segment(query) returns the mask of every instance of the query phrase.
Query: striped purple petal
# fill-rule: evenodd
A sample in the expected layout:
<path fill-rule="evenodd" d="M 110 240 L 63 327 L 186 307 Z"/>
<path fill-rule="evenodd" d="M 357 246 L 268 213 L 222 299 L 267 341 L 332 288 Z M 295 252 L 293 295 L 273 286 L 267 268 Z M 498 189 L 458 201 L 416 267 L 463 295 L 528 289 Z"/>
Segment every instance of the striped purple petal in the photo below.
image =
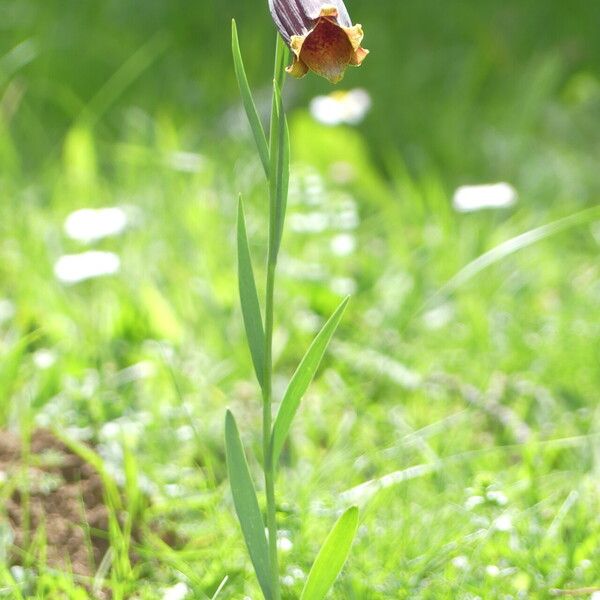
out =
<path fill-rule="evenodd" d="M 324 7 L 335 7 L 338 13 L 337 22 L 341 27 L 351 27 L 352 25 L 348 12 L 342 0 L 269 0 L 270 11 L 277 28 L 288 45 L 292 36 L 299 36 L 306 35 L 314 26 Z"/>

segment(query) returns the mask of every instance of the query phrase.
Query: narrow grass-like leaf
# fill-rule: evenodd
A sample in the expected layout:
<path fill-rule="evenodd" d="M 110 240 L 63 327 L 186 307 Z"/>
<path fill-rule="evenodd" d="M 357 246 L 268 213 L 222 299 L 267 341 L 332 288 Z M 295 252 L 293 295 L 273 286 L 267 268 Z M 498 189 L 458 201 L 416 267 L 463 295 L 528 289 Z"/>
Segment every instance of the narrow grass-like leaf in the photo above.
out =
<path fill-rule="evenodd" d="M 422 306 L 422 311 L 452 294 L 484 270 L 495 264 L 500 262 L 509 256 L 519 251 L 571 228 L 593 222 L 600 218 L 600 206 L 594 206 L 577 212 L 560 219 L 525 232 L 502 243 L 481 255 L 466 265 L 455 275 Z"/>
<path fill-rule="evenodd" d="M 271 451 L 274 465 L 277 463 L 282 448 L 289 431 L 291 424 L 299 406 L 301 399 L 315 375 L 331 339 L 340 322 L 349 300 L 348 296 L 342 302 L 330 318 L 325 324 L 312 343 L 290 381 L 280 407 L 273 427 Z"/>
<path fill-rule="evenodd" d="M 264 375 L 265 347 L 265 341 L 264 330 L 249 248 L 242 200 L 240 196 L 238 204 L 237 233 L 238 268 L 238 279 L 240 299 L 244 323 L 248 342 L 257 379 L 262 387 Z"/>
<path fill-rule="evenodd" d="M 276 35 L 276 47 L 274 67 L 274 73 L 273 77 L 275 80 L 279 89 L 282 90 L 285 82 L 286 69 L 286 65 L 288 61 L 289 54 L 289 50 L 281 35 Z"/>
<path fill-rule="evenodd" d="M 336 523 L 321 548 L 314 562 L 299 600 L 320 600 L 324 599 L 336 580 L 347 558 L 357 530 L 359 513 L 357 507 L 353 506 L 346 510 Z"/>
<path fill-rule="evenodd" d="M 290 166 L 290 147 L 289 130 L 286 116 L 283 107 L 280 90 L 276 85 L 279 109 L 279 153 L 277 167 L 277 193 L 276 232 L 277 248 L 280 248 L 287 208 Z"/>
<path fill-rule="evenodd" d="M 226 455 L 229 478 L 235 507 L 247 547 L 260 585 L 266 600 L 272 600 L 268 548 L 264 522 L 260 510 L 254 487 L 235 420 L 232 413 L 228 410 L 226 414 L 225 427 Z"/>
<path fill-rule="evenodd" d="M 267 179 L 269 178 L 269 150 L 264 130 L 257 111 L 247 78 L 240 49 L 239 42 L 235 20 L 232 20 L 232 51 L 234 63 L 234 68 L 243 104 L 254 138 Z"/>
<path fill-rule="evenodd" d="M 273 102 L 270 137 L 270 192 L 273 227 L 272 233 L 273 237 L 271 260 L 275 260 L 280 246 L 287 205 L 287 201 L 289 181 L 289 157 L 290 153 L 289 132 L 280 90 L 276 80 L 273 80 Z"/>

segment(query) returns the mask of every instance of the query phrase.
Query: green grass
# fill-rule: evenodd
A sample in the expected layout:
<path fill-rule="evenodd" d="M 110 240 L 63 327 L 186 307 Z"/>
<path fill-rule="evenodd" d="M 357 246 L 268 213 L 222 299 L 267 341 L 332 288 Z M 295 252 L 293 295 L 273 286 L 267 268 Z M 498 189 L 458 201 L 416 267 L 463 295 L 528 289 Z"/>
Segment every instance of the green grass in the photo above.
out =
<path fill-rule="evenodd" d="M 363 128 L 330 128 L 312 122 L 304 107 L 309 93 L 330 90 L 314 80 L 288 87 L 291 144 L 293 144 L 288 225 L 283 240 L 276 302 L 275 359 L 278 373 L 292 374 L 311 338 L 349 291 L 352 297 L 326 359 L 292 426 L 292 442 L 284 447 L 278 485 L 280 528 L 293 545 L 282 557 L 285 598 L 297 598 L 318 549 L 340 513 L 352 503 L 361 505 L 358 537 L 331 598 L 358 599 L 550 598 L 554 588 L 600 587 L 600 492 L 597 484 L 600 415 L 600 244 L 596 156 L 599 154 L 600 83 L 594 38 L 578 32 L 562 3 L 533 9 L 545 27 L 519 20 L 511 38 L 506 13 L 496 37 L 484 17 L 501 12 L 498 3 L 484 2 L 481 14 L 451 7 L 449 25 L 440 15 L 418 21 L 424 9 L 409 4 L 386 22 L 380 14 L 361 16 L 373 54 L 347 85 L 367 85 L 375 103 Z M 148 526 L 140 541 L 130 541 L 125 530 L 110 532 L 116 560 L 103 582 L 117 597 L 161 598 L 163 589 L 185 580 L 194 599 L 211 598 L 227 577 L 217 598 L 260 598 L 235 517 L 226 475 L 222 419 L 233 408 L 242 432 L 259 432 L 261 405 L 245 340 L 238 299 L 235 258 L 237 192 L 244 191 L 247 226 L 258 279 L 264 280 L 268 195 L 249 131 L 236 104 L 227 34 L 203 70 L 183 16 L 174 11 L 160 28 L 160 9 L 153 3 L 141 24 L 124 20 L 120 32 L 124 50 L 102 53 L 104 15 L 88 15 L 97 25 L 85 55 L 103 56 L 103 77 L 92 69 L 76 74 L 56 50 L 30 62 L 26 49 L 0 60 L 0 296 L 14 307 L 0 324 L 0 416 L 3 425 L 27 431 L 34 423 L 50 424 L 70 437 L 89 432 L 110 475 L 125 483 L 125 511 L 140 511 L 143 524 L 157 521 L 186 540 L 182 548 L 169 549 Z M 66 287 L 55 280 L 52 264 L 63 254 L 85 249 L 62 234 L 63 219 L 77 207 L 128 205 L 135 217 L 124 235 L 94 243 L 94 248 L 118 253 L 122 262 L 121 274 Z M 0 597 L 85 598 L 87 593 L 70 573 L 57 573 L 43 566 L 43 531 L 34 540 L 24 580 L 0 563 Z M 452 210 L 450 199 L 456 184 L 508 178 L 521 195 L 515 208 L 461 215 Z M 11 43 L 2 47 L 1 57 L 30 35 L 47 42 L 55 3 L 46 3 L 35 31 L 27 3 L 12 2 Z M 269 78 L 272 36 L 248 42 L 250 80 Z M 399 86 L 387 86 L 393 36 L 414 28 L 412 37 L 401 37 L 406 62 L 398 71 Z M 491 254 L 490 264 L 473 262 L 501 245 L 554 223 L 517 251 Z M 252 23 L 267 28 L 266 10 L 256 16 L 240 6 L 238 26 L 243 47 Z M 243 437 L 253 474 L 259 474 L 260 435 Z M 349 234 L 356 250 L 343 257 L 332 251 L 332 239 Z M 548 51 L 552 34 L 574 42 L 572 55 Z M 212 24 L 226 19 L 208 7 L 202 27 L 217 40 Z M 187 94 L 196 78 L 207 95 L 196 103 Z M 162 103 L 158 81 L 169 72 L 173 85 Z M 56 360 L 40 369 L 39 351 L 50 350 Z M 139 559 L 131 566 L 122 551 L 131 542 Z M 453 33 L 458 39 L 448 73 L 447 49 Z M 287 379 L 275 379 L 275 398 L 281 398 Z M 259 47 L 268 47 L 269 65 L 261 67 Z M 64 17 L 67 32 L 85 15 Z M 582 27 L 592 27 L 594 7 Z M 5 529 L 0 519 L 0 559 Z"/>

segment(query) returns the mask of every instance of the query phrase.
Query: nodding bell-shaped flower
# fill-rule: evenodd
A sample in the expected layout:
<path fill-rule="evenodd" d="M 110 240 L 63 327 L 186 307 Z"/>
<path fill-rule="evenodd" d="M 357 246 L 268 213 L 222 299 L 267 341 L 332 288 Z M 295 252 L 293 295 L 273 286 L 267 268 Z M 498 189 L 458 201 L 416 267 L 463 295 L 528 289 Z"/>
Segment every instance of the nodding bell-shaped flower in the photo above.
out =
<path fill-rule="evenodd" d="M 293 54 L 293 64 L 286 69 L 288 73 L 299 78 L 312 71 L 335 84 L 342 79 L 348 65 L 359 66 L 369 52 L 360 46 L 364 35 L 360 23 L 353 26 L 343 0 L 269 0 L 270 11 L 277 28 Z"/>

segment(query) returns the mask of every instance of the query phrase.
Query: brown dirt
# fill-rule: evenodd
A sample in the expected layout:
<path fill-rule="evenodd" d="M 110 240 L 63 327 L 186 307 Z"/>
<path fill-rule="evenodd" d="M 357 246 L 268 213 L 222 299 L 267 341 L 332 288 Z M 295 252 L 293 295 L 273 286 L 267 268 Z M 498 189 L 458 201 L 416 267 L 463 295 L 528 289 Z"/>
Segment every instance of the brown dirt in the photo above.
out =
<path fill-rule="evenodd" d="M 0 468 L 8 477 L 7 485 L 16 480 L 17 485 L 8 499 L 4 514 L 0 513 L 0 519 L 7 517 L 14 534 L 14 544 L 13 563 L 22 565 L 24 553 L 28 550 L 29 542 L 45 530 L 45 561 L 48 566 L 83 576 L 93 576 L 108 548 L 107 534 L 108 522 L 108 512 L 103 500 L 103 486 L 100 476 L 90 465 L 69 449 L 49 431 L 39 429 L 32 434 L 30 454 L 25 465 L 20 439 L 10 432 L 0 431 Z"/>

